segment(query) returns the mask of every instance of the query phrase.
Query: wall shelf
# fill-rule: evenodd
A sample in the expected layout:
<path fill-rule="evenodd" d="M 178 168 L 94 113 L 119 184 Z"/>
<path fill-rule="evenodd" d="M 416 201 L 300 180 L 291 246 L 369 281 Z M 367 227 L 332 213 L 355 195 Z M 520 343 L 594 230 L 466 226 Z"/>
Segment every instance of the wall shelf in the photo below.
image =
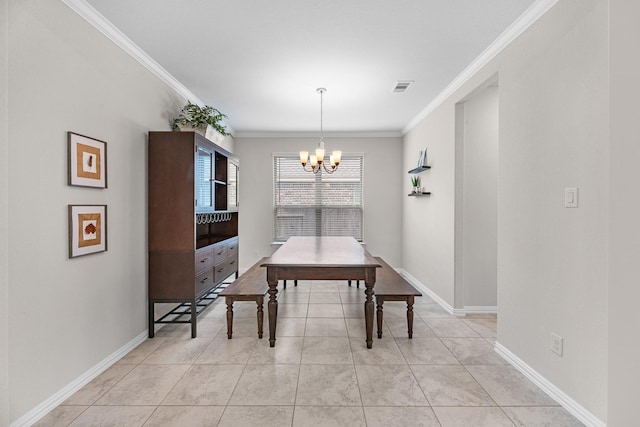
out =
<path fill-rule="evenodd" d="M 425 171 L 431 168 L 430 166 L 422 166 L 418 167 L 407 172 L 410 174 L 417 174 Z"/>
<path fill-rule="evenodd" d="M 423 196 L 427 196 L 431 194 L 431 192 L 424 192 L 420 193 L 411 193 L 407 195 L 409 196 L 413 196 L 418 197 Z"/>

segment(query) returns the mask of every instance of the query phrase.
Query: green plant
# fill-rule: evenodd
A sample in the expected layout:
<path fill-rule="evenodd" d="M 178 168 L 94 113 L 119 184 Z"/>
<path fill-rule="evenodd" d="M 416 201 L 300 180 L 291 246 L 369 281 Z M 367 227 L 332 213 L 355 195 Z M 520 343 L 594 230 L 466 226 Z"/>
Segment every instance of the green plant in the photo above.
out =
<path fill-rule="evenodd" d="M 413 175 L 411 178 L 412 186 L 415 187 L 419 187 L 420 185 L 420 177 L 417 175 Z"/>
<path fill-rule="evenodd" d="M 180 125 L 188 125 L 195 128 L 205 125 L 210 125 L 223 135 L 227 135 L 226 129 L 220 122 L 222 119 L 227 117 L 227 116 L 211 106 L 200 107 L 199 105 L 194 104 L 189 101 L 182 109 L 178 117 L 173 120 L 172 128 L 177 131 Z"/>

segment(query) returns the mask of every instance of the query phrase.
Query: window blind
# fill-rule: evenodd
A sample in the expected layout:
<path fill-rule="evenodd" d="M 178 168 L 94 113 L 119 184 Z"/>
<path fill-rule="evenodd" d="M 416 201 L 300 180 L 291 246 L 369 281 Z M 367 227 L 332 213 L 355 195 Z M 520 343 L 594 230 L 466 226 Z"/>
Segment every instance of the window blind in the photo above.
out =
<path fill-rule="evenodd" d="M 328 174 L 323 171 L 316 174 L 304 171 L 297 156 L 274 156 L 274 241 L 283 242 L 292 236 L 352 236 L 359 241 L 363 241 L 363 155 L 343 156 L 336 173 Z"/>

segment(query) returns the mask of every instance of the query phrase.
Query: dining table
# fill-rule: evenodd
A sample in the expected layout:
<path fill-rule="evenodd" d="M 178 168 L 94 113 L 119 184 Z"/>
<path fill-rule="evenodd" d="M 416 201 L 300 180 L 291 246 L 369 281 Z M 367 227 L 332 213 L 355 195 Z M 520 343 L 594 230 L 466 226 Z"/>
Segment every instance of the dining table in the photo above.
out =
<path fill-rule="evenodd" d="M 372 348 L 373 339 L 374 307 L 373 299 L 376 276 L 376 269 L 382 267 L 373 256 L 355 238 L 348 236 L 292 236 L 260 265 L 266 268 L 268 287 L 269 342 L 271 347 L 275 347 L 278 304 L 277 296 L 279 280 L 363 280 L 365 287 L 364 313 L 366 333 L 366 348 Z"/>

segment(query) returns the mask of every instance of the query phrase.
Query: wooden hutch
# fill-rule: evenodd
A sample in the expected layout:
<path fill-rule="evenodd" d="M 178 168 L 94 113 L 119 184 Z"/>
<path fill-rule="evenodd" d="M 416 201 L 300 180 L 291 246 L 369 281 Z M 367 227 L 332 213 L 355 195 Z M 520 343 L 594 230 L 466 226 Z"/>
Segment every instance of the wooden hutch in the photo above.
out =
<path fill-rule="evenodd" d="M 222 148 L 195 132 L 153 132 L 149 133 L 148 153 L 148 249 L 149 253 L 148 306 L 149 338 L 155 337 L 155 323 L 191 323 L 191 337 L 196 338 L 197 315 L 217 297 L 217 289 L 226 278 L 233 274 L 238 275 L 238 186 L 239 166 L 238 159 Z M 177 307 L 155 320 L 154 307 L 155 303 L 178 303 Z"/>

